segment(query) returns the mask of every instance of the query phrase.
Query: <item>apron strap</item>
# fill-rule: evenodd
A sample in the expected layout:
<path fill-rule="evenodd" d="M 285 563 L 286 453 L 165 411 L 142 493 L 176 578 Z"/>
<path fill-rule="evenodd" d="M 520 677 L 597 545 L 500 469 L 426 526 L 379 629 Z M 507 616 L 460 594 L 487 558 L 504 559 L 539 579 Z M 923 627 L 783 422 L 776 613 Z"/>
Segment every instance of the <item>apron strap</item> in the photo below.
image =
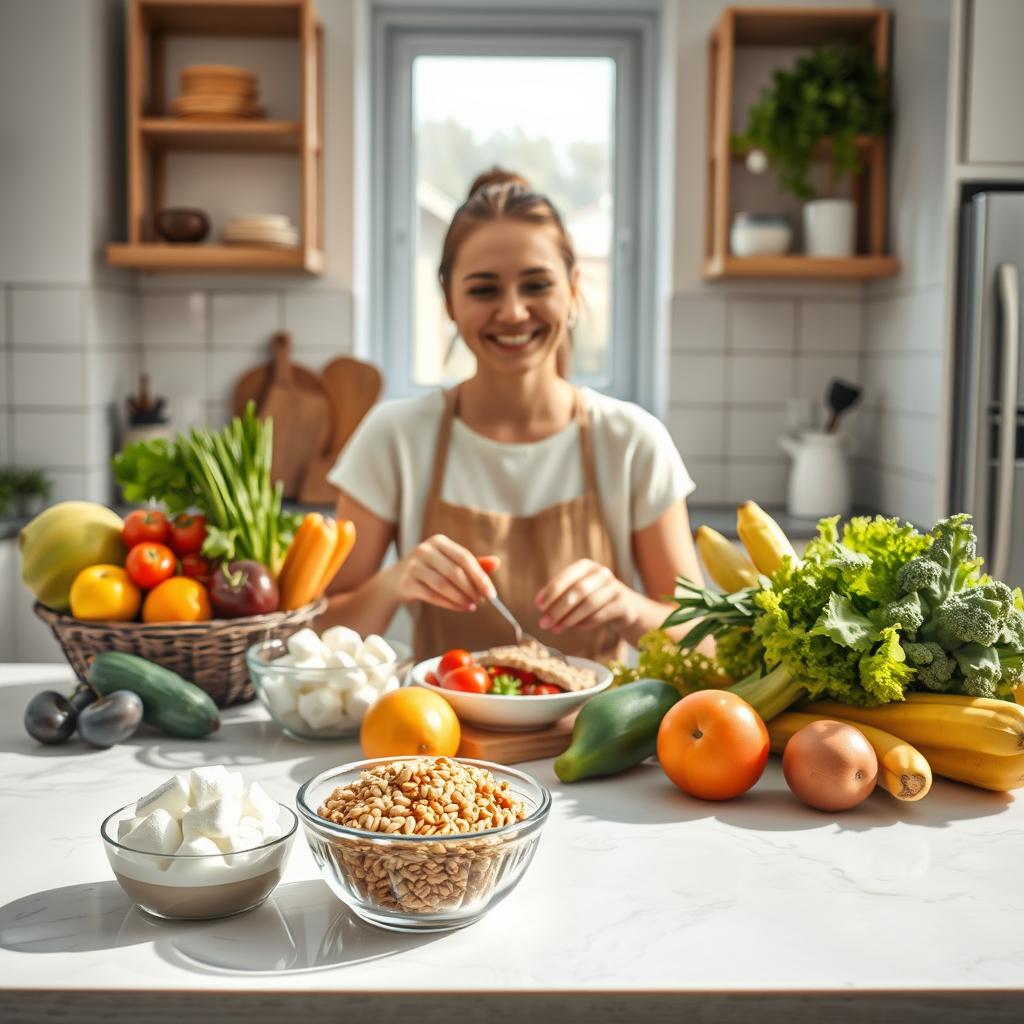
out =
<path fill-rule="evenodd" d="M 435 450 L 431 481 L 427 499 L 439 498 L 441 493 L 457 401 L 457 387 L 444 392 L 444 408 L 439 427 Z"/>
<path fill-rule="evenodd" d="M 584 492 L 587 496 L 595 498 L 599 497 L 597 482 L 589 415 L 582 392 L 577 388 L 575 392 L 575 417 L 578 427 L 582 471 L 584 484 Z"/>

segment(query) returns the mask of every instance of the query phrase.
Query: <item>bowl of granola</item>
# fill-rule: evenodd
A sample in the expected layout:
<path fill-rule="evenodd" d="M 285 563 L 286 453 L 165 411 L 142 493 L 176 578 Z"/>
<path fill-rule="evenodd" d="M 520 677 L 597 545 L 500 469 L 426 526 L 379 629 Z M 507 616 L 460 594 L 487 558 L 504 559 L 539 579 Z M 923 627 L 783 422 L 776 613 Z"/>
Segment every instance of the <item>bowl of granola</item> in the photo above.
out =
<path fill-rule="evenodd" d="M 492 648 L 481 652 L 452 651 L 416 664 L 410 672 L 409 682 L 436 690 L 451 704 L 460 720 L 491 730 L 502 731 L 524 731 L 547 727 L 577 710 L 592 697 L 608 688 L 612 681 L 612 673 L 605 665 L 584 658 L 554 654 L 539 644 L 526 643 Z"/>
<path fill-rule="evenodd" d="M 318 869 L 333 893 L 364 921 L 386 929 L 407 932 L 443 931 L 471 925 L 507 896 L 520 881 L 532 859 L 552 802 L 548 789 L 526 773 L 498 764 L 463 758 L 399 757 L 365 760 L 330 769 L 307 781 L 297 792 L 296 809 Z"/>

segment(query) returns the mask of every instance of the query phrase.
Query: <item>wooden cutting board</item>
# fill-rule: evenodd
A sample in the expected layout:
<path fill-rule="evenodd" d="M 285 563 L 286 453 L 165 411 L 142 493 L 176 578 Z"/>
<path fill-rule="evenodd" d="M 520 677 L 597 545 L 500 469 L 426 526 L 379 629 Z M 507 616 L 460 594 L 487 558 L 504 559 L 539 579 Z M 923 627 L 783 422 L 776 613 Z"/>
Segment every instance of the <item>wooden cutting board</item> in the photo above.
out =
<path fill-rule="evenodd" d="M 256 398 L 258 416 L 273 419 L 272 480 L 282 482 L 284 497 L 296 497 L 308 462 L 324 453 L 330 442 L 333 413 L 330 398 L 315 374 L 291 363 L 291 336 L 285 332 L 279 332 L 272 338 L 272 361 L 270 365 L 247 373 L 235 386 L 234 407 L 243 409 L 250 398 Z"/>
<path fill-rule="evenodd" d="M 298 494 L 299 499 L 303 504 L 320 505 L 333 505 L 339 492 L 325 479 L 342 448 L 371 407 L 377 402 L 383 387 L 383 378 L 376 366 L 350 357 L 340 357 L 327 364 L 321 374 L 323 384 L 331 400 L 334 416 L 330 446 L 326 454 L 311 460 L 307 465 Z"/>
<path fill-rule="evenodd" d="M 555 758 L 570 746 L 573 726 L 576 717 L 575 713 L 544 729 L 527 732 L 496 732 L 483 729 L 461 722 L 461 740 L 457 755 L 463 757 L 475 758 L 508 765 L 538 759 Z"/>

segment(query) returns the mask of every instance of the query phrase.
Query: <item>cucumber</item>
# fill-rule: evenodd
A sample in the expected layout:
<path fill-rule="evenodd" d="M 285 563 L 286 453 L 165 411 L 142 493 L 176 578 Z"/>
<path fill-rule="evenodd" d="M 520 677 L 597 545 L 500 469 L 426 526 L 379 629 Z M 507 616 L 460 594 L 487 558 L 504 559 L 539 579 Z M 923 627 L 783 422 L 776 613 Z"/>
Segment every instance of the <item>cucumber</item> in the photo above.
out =
<path fill-rule="evenodd" d="M 658 730 L 663 716 L 682 696 L 675 688 L 660 680 L 646 679 L 624 685 L 597 695 L 582 707 L 574 724 L 571 746 L 554 761 L 554 770 L 560 781 L 567 782 L 622 772 L 655 754 Z"/>
<path fill-rule="evenodd" d="M 89 683 L 104 696 L 116 690 L 128 690 L 137 694 L 142 700 L 144 708 L 144 721 L 173 736 L 184 738 L 198 738 L 218 730 L 220 723 L 219 714 L 216 706 L 208 694 L 173 671 L 134 655 L 110 650 L 95 656 L 88 672 Z"/>

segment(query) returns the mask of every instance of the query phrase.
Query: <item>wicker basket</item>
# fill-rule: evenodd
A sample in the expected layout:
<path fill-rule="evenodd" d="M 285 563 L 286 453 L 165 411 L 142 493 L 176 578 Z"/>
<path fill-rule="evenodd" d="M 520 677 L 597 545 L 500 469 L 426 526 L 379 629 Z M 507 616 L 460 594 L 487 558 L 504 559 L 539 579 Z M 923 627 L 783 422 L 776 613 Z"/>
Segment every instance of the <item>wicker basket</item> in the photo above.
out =
<path fill-rule="evenodd" d="M 51 627 L 76 675 L 83 681 L 91 659 L 101 652 L 115 650 L 137 655 L 176 672 L 200 687 L 221 707 L 253 700 L 254 694 L 245 659 L 247 649 L 254 643 L 272 639 L 285 639 L 300 628 L 311 625 L 327 606 L 326 599 L 321 599 L 296 610 L 241 618 L 192 623 L 145 624 L 133 622 L 90 622 L 55 612 L 38 603 L 34 607 L 36 614 Z"/>

